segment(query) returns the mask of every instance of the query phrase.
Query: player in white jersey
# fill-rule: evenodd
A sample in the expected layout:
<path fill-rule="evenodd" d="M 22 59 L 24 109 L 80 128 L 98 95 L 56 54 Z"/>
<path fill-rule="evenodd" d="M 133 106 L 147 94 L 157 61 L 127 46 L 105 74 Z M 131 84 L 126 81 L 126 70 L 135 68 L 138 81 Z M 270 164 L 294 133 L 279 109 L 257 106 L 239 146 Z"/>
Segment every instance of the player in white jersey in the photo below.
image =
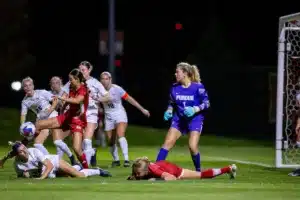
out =
<path fill-rule="evenodd" d="M 12 151 L 14 151 L 16 155 L 15 166 L 16 171 L 18 176 L 22 176 L 28 177 L 29 174 L 25 172 L 36 169 L 41 169 L 41 176 L 37 179 L 55 178 L 58 171 L 61 171 L 67 175 L 74 177 L 84 177 L 93 176 L 97 175 L 105 177 L 111 176 L 109 172 L 99 168 L 95 169 L 81 169 L 80 166 L 72 166 L 65 161 L 60 159 L 58 155 L 46 155 L 42 153 L 39 149 L 35 148 L 26 148 L 23 144 L 19 142 L 11 143 L 12 147 Z"/>
<path fill-rule="evenodd" d="M 56 147 L 57 152 L 57 156 L 58 154 L 60 158 L 62 158 L 64 153 L 68 156 L 70 160 L 72 165 L 75 165 L 76 163 L 75 157 L 73 155 L 67 144 L 63 141 L 66 137 L 70 135 L 70 130 L 63 132 L 62 129 L 58 129 L 52 133 L 54 143 Z M 62 89 L 62 79 L 56 76 L 55 76 L 51 78 L 50 83 L 51 91 L 50 91 L 53 95 L 62 97 L 63 96 L 65 92 Z M 63 104 L 60 100 L 59 102 L 55 109 L 58 113 L 62 113 L 63 112 L 62 110 Z"/>
<path fill-rule="evenodd" d="M 95 166 L 96 164 L 96 152 L 94 148 L 93 150 L 92 144 L 92 140 L 96 127 L 97 129 L 98 119 L 98 109 L 99 103 L 90 97 L 93 96 L 99 96 L 101 97 L 101 101 L 107 101 L 109 98 L 108 93 L 100 82 L 96 79 L 90 76 L 91 70 L 92 72 L 93 67 L 88 61 L 84 61 L 79 64 L 79 68 L 83 75 L 86 80 L 86 83 L 90 92 L 89 97 L 90 95 L 88 107 L 86 115 L 87 115 L 87 126 L 86 126 L 83 138 L 83 149 L 87 160 L 89 165 Z M 63 88 L 66 93 L 70 92 L 69 91 L 69 83 L 70 85 L 69 81 Z"/>
<path fill-rule="evenodd" d="M 118 153 L 117 145 L 115 142 L 117 136 L 124 158 L 124 167 L 130 167 L 128 152 L 128 144 L 125 135 L 126 130 L 128 121 L 126 112 L 122 104 L 122 98 L 137 108 L 146 116 L 149 117 L 150 115 L 149 111 L 145 109 L 121 87 L 112 83 L 111 73 L 107 72 L 103 72 L 100 77 L 102 83 L 105 88 L 109 93 L 111 101 L 103 103 L 105 120 L 105 130 L 107 134 L 109 142 L 111 149 L 110 149 L 114 160 L 111 166 L 119 166 L 120 164 Z M 113 134 L 113 130 L 115 130 L 115 134 Z"/>
<path fill-rule="evenodd" d="M 37 118 L 37 120 L 50 118 L 55 117 L 59 114 L 55 110 L 56 105 L 49 103 L 51 102 L 53 98 L 53 94 L 51 92 L 44 90 L 35 90 L 34 87 L 33 80 L 29 77 L 28 77 L 22 80 L 22 86 L 25 93 L 25 96 L 22 101 L 21 106 L 21 111 L 20 122 L 22 125 L 25 121 L 28 110 L 30 110 L 36 114 Z M 44 129 L 46 130 L 42 130 L 40 134 L 36 137 L 35 138 L 34 143 L 34 147 L 39 149 L 45 154 L 49 154 L 47 150 L 44 146 L 43 144 L 49 135 L 49 129 Z M 57 130 L 53 130 L 54 133 Z"/>

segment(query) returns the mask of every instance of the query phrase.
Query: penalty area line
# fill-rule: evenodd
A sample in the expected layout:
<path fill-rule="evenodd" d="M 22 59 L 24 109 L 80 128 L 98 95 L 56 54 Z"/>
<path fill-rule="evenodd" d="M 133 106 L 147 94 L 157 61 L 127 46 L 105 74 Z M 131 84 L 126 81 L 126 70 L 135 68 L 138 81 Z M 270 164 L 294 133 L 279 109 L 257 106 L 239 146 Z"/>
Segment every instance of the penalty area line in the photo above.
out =
<path fill-rule="evenodd" d="M 234 159 L 223 157 L 206 157 L 206 158 L 218 161 L 227 161 L 243 164 L 249 165 L 253 165 L 262 167 L 273 168 L 274 166 L 267 164 L 258 162 L 254 162 L 242 160 Z"/>

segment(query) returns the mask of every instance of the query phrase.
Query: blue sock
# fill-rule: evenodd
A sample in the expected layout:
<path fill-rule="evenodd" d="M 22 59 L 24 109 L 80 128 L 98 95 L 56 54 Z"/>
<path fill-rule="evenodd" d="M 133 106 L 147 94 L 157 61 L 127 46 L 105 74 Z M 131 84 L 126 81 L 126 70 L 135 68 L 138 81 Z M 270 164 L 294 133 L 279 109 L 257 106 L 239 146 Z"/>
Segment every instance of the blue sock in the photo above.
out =
<path fill-rule="evenodd" d="M 195 168 L 196 171 L 200 172 L 201 171 L 200 162 L 200 153 L 198 153 L 195 155 L 191 154 L 192 158 Z"/>
<path fill-rule="evenodd" d="M 167 156 L 169 151 L 163 148 L 162 147 L 159 151 L 159 153 L 158 153 L 156 161 L 165 160 Z"/>

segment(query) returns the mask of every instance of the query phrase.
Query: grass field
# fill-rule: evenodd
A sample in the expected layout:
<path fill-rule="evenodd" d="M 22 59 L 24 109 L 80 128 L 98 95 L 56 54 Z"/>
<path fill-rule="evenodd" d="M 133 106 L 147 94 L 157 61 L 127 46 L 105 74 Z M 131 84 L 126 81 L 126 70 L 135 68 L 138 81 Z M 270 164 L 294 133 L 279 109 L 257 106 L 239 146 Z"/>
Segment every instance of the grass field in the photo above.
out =
<path fill-rule="evenodd" d="M 7 162 L 4 169 L 0 169 L 0 194 L 2 199 L 9 200 L 14 200 L 19 198 L 35 200 L 66 199 L 79 200 L 86 199 L 90 200 L 95 199 L 120 199 L 124 200 L 131 199 L 150 199 L 155 200 L 161 199 L 165 200 L 172 199 L 205 199 L 209 200 L 222 199 L 222 200 L 231 199 L 255 200 L 262 199 L 284 199 L 291 200 L 300 198 L 300 179 L 297 177 L 291 177 L 287 176 L 288 170 L 276 169 L 272 168 L 274 161 L 274 150 L 271 142 L 267 142 L 236 140 L 228 138 L 211 136 L 203 134 L 200 144 L 200 148 L 202 163 L 202 168 L 221 167 L 235 162 L 239 168 L 237 179 L 233 180 L 229 180 L 227 175 L 208 180 L 196 180 L 169 182 L 150 182 L 144 181 L 132 182 L 124 180 L 130 172 L 130 169 L 121 167 L 117 168 L 109 168 L 111 158 L 108 149 L 98 149 L 98 162 L 101 167 L 109 169 L 114 176 L 110 178 L 95 177 L 84 179 L 60 178 L 49 180 L 28 180 L 24 179 L 16 180 L 12 167 L 12 161 Z M 131 126 L 128 130 L 128 136 L 130 156 L 133 160 L 136 157 L 145 155 L 154 161 L 157 151 L 163 140 L 166 130 L 159 130 L 148 128 L 144 128 Z M 0 154 L 3 154 L 9 149 L 5 144 L 9 138 L 17 138 L 18 113 L 4 110 L 0 110 L 1 114 L 0 119 L 2 123 L 0 127 L 0 133 L 2 137 L 0 150 Z M 168 160 L 176 163 L 181 166 L 188 168 L 193 168 L 192 162 L 186 146 L 187 142 L 186 138 L 182 138 L 174 149 L 169 154 Z M 47 146 L 51 152 L 55 152 L 50 139 Z"/>

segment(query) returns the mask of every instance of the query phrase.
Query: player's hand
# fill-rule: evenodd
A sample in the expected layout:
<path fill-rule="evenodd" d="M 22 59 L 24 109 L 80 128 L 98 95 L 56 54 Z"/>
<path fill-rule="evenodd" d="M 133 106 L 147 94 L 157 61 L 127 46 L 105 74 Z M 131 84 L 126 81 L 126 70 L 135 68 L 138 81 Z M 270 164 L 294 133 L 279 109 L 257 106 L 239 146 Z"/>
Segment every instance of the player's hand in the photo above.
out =
<path fill-rule="evenodd" d="M 195 107 L 193 107 L 187 106 L 189 107 L 185 107 L 184 110 L 184 115 L 186 115 L 188 117 L 192 117 L 195 113 L 196 112 L 194 108 Z"/>
<path fill-rule="evenodd" d="M 143 108 L 142 112 L 145 116 L 150 117 L 150 112 L 148 110 L 144 109 Z"/>
<path fill-rule="evenodd" d="M 173 115 L 172 110 L 167 110 L 166 112 L 165 110 L 164 116 L 164 120 L 167 121 L 173 117 Z"/>
<path fill-rule="evenodd" d="M 166 181 L 173 181 L 178 179 L 173 175 L 170 174 L 164 177 L 165 182 Z"/>

